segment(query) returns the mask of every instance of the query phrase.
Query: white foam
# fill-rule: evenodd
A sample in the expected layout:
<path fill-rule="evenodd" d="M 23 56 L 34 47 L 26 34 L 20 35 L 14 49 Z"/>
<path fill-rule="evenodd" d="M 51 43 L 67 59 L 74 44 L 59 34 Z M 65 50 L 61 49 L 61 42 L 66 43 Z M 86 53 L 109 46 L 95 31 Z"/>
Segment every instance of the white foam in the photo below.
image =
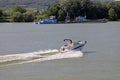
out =
<path fill-rule="evenodd" d="M 50 60 L 57 59 L 68 58 L 81 57 L 83 56 L 83 53 L 79 51 L 68 51 L 70 52 L 61 53 L 57 53 L 59 54 L 52 55 L 48 57 L 47 57 L 44 59 L 42 60 Z"/>
<path fill-rule="evenodd" d="M 35 52 L 27 53 L 16 54 L 6 55 L 1 55 L 0 58 L 0 63 L 12 61 L 19 60 L 26 60 L 31 59 L 37 57 L 43 57 L 39 54 L 44 54 L 52 52 L 58 52 L 58 50 L 54 49 L 52 50 L 48 50 Z"/>
<path fill-rule="evenodd" d="M 17 54 L 5 55 L 1 55 L 0 58 L 0 63 L 10 62 L 20 60 L 20 62 L 18 63 L 15 64 L 21 64 L 25 63 L 36 62 L 50 60 L 58 59 L 69 58 L 82 57 L 83 55 L 84 54 L 80 51 L 71 51 L 63 53 L 60 53 L 59 50 L 55 49 L 51 50 L 48 50 L 35 52 L 25 53 Z M 46 55 L 47 53 L 48 54 L 49 54 L 51 55 Z M 52 54 L 49 53 L 55 53 L 53 54 Z"/>
<path fill-rule="evenodd" d="M 58 53 L 50 56 L 46 56 L 43 58 L 38 59 L 34 60 L 26 61 L 19 64 L 27 63 L 36 62 L 37 62 L 51 60 L 60 59 L 69 58 L 82 57 L 83 57 L 83 53 L 80 51 L 71 51 L 63 53 Z"/>

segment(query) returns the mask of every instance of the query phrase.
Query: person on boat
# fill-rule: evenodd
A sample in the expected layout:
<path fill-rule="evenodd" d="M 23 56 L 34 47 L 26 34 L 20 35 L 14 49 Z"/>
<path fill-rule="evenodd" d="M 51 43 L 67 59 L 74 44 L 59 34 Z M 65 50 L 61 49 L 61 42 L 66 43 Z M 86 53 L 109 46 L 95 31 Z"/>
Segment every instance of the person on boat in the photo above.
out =
<path fill-rule="evenodd" d="M 70 47 L 74 46 L 75 42 L 75 41 L 70 40 L 68 44 L 66 44 Z"/>
<path fill-rule="evenodd" d="M 70 41 L 68 43 L 63 45 L 60 49 L 60 52 L 62 52 L 66 51 L 72 47 L 74 46 L 75 42 L 69 39 L 64 39 L 64 41 Z"/>
<path fill-rule="evenodd" d="M 63 45 L 60 49 L 60 52 L 66 51 L 66 50 L 69 46 L 67 44 Z"/>
<path fill-rule="evenodd" d="M 63 45 L 60 49 L 60 52 L 65 52 L 71 50 L 81 51 L 84 46 L 87 42 L 88 41 L 78 41 L 76 42 L 70 39 L 65 39 L 63 40 L 68 42 L 67 43 Z"/>

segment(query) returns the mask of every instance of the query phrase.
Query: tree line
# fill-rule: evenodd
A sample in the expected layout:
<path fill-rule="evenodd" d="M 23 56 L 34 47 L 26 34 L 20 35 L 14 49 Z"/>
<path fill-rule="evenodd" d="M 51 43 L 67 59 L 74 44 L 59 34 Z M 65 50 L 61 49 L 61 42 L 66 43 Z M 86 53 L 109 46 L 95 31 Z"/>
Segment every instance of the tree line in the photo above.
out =
<path fill-rule="evenodd" d="M 47 15 L 49 16 L 52 15 L 56 15 L 57 19 L 61 21 L 66 19 L 66 16 L 70 18 L 71 19 L 75 19 L 75 17 L 82 16 L 86 16 L 87 19 L 99 19 L 106 18 L 110 20 L 116 20 L 120 19 L 120 1 L 110 2 L 112 1 L 106 2 L 101 2 L 97 0 L 91 0 L 93 1 L 89 0 L 61 0 L 63 1 L 59 0 L 57 1 L 50 6 L 47 11 Z"/>
<path fill-rule="evenodd" d="M 13 7 L 9 10 L 5 11 L 0 10 L 0 21 L 3 22 L 33 22 L 34 20 L 34 16 L 35 16 L 33 11 L 31 10 L 27 10 L 19 6 L 15 6 Z"/>
<path fill-rule="evenodd" d="M 101 19 L 105 18 L 113 21 L 118 20 L 120 19 L 120 1 L 114 2 L 102 2 L 95 0 L 94 1 L 88 0 L 58 0 L 56 1 L 46 9 L 37 11 L 31 10 L 26 9 L 19 6 L 15 6 L 13 7 L 9 10 L 5 11 L 0 9 L 0 22 L 4 22 L 8 21 L 11 22 L 33 22 L 33 21 L 48 17 L 54 15 L 58 20 L 59 21 L 65 21 L 67 19 L 74 20 L 76 17 L 81 16 L 86 16 L 87 19 Z"/>

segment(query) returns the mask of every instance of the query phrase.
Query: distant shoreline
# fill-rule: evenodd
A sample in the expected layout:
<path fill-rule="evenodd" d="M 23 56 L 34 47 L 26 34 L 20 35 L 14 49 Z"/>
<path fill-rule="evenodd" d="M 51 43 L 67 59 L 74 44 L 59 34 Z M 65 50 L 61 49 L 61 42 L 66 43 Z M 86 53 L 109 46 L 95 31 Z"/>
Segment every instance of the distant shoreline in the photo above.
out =
<path fill-rule="evenodd" d="M 6 23 L 5 24 L 9 24 L 9 23 L 12 24 L 13 23 L 13 24 L 20 24 L 21 23 L 21 24 L 27 24 L 28 23 L 28 24 L 31 23 L 31 24 L 34 24 L 34 22 L 0 22 L 0 24 Z M 79 23 L 58 23 L 58 24 L 82 24 L 83 23 L 83 24 L 87 24 L 87 23 L 102 23 L 102 22 L 79 22 Z M 109 23 L 109 22 L 120 22 L 120 21 L 107 21 L 106 23 Z M 38 24 L 38 25 L 44 25 L 44 24 Z M 49 25 L 49 24 L 46 24 L 46 25 Z M 104 22 L 103 23 L 104 23 Z"/>

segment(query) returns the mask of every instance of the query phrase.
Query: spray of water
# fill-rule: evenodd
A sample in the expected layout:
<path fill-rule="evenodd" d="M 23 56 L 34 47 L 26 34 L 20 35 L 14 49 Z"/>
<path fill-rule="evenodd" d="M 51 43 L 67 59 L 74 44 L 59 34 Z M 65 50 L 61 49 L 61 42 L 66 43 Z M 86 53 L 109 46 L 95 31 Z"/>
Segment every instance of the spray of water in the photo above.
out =
<path fill-rule="evenodd" d="M 3 55 L 0 56 L 0 65 L 16 64 L 20 64 L 33 62 L 37 62 L 49 60 L 61 59 L 65 58 L 69 58 L 82 57 L 83 55 L 84 54 L 80 51 L 70 51 L 62 53 L 58 51 L 60 50 L 54 49 L 50 50 L 52 49 L 48 50 L 41 51 L 41 50 L 36 52 L 24 53 L 17 54 Z"/>

